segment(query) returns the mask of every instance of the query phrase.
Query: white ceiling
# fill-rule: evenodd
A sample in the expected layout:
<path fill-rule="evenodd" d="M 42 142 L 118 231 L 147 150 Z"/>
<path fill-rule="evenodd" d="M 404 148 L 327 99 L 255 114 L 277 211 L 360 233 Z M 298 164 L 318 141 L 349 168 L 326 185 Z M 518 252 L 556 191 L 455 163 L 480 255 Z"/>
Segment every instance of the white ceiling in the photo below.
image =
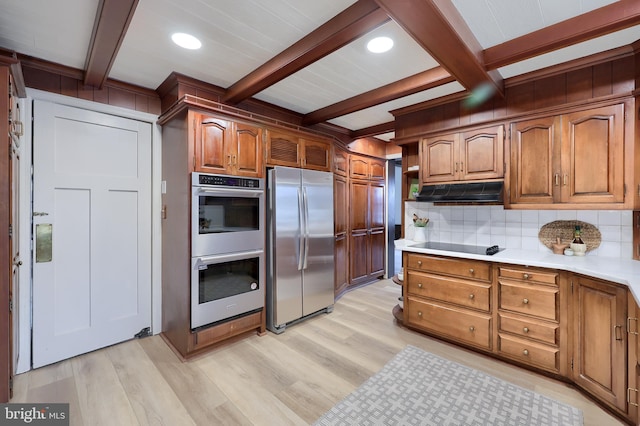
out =
<path fill-rule="evenodd" d="M 174 71 L 224 88 L 228 87 L 351 5 L 356 0 L 139 0 L 136 11 L 108 77 L 155 90 Z M 392 20 L 372 32 L 257 94 L 255 98 L 304 114 L 437 66 L 437 62 Z M 0 47 L 79 69 L 84 67 L 99 0 L 0 0 Z M 486 48 L 609 4 L 613 0 L 451 0 L 482 47 Z M 508 78 L 551 65 L 635 42 L 640 39 L 640 25 L 613 34 L 498 69 L 503 78 Z M 465 90 L 455 82 L 330 120 L 334 124 L 355 130 L 394 120 L 389 111 Z M 395 41 L 394 49 L 384 54 L 372 54 L 366 51 L 365 44 L 373 35 L 390 35 Z M 201 39 L 203 47 L 195 52 L 176 47 L 170 40 L 172 32 L 188 32 Z M 378 137 L 389 141 L 393 132 Z"/>

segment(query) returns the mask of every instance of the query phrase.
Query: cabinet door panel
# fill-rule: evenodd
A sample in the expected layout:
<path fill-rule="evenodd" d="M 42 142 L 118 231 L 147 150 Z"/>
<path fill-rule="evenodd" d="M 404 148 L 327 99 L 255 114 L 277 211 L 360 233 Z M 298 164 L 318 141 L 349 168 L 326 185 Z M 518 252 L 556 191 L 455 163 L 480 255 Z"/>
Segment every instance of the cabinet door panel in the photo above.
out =
<path fill-rule="evenodd" d="M 269 130 L 268 132 L 267 151 L 267 159 L 266 161 L 268 165 L 278 165 L 294 167 L 300 167 L 302 154 L 301 149 L 301 144 L 299 138 L 291 134 Z"/>
<path fill-rule="evenodd" d="M 262 149 L 262 129 L 258 127 L 238 122 L 235 126 L 235 138 L 236 150 L 232 155 L 236 156 L 233 161 L 234 165 L 235 173 L 243 176 L 258 177 L 262 177 L 262 160 L 263 156 Z"/>
<path fill-rule="evenodd" d="M 574 203 L 601 203 L 624 202 L 624 169 L 623 165 L 624 151 L 624 106 L 620 104 L 564 115 L 562 119 L 563 138 L 562 159 L 562 188 L 564 201 Z"/>
<path fill-rule="evenodd" d="M 385 177 L 385 161 L 372 159 L 371 158 L 369 168 L 369 178 L 373 180 L 378 179 L 383 180 Z"/>
<path fill-rule="evenodd" d="M 215 119 L 200 115 L 197 115 L 195 119 L 200 120 L 196 128 L 196 142 L 195 150 L 196 162 L 195 167 L 196 171 L 214 173 L 225 173 L 228 167 L 232 163 L 231 155 L 228 151 L 230 142 L 231 134 L 230 127 L 231 123 L 225 120 Z"/>
<path fill-rule="evenodd" d="M 490 128 L 467 132 L 463 134 L 461 142 L 461 154 L 459 168 L 461 179 L 465 180 L 480 179 L 491 179 L 503 177 L 504 162 L 503 157 L 504 127 L 500 125 Z"/>
<path fill-rule="evenodd" d="M 352 233 L 349 243 L 350 253 L 349 251 L 350 261 L 350 284 L 358 284 L 367 280 L 369 275 L 368 264 L 369 266 L 369 252 L 368 248 L 369 236 L 367 232 L 362 232 Z"/>
<path fill-rule="evenodd" d="M 303 168 L 323 171 L 331 171 L 330 149 L 330 145 L 325 142 L 309 140 L 303 140 L 303 151 L 304 149 L 303 157 L 304 161 Z"/>
<path fill-rule="evenodd" d="M 349 216 L 348 211 L 348 191 L 346 178 L 336 175 L 334 178 L 334 231 L 336 235 L 348 232 L 348 220 Z"/>
<path fill-rule="evenodd" d="M 351 182 L 350 187 L 350 194 L 349 198 L 350 202 L 350 226 L 352 231 L 359 230 L 366 230 L 368 227 L 369 205 L 368 196 L 369 198 L 369 185 L 365 182 Z"/>
<path fill-rule="evenodd" d="M 349 163 L 349 174 L 351 178 L 360 179 L 369 179 L 369 162 L 367 158 L 351 155 Z"/>
<path fill-rule="evenodd" d="M 369 228 L 373 229 L 380 228 L 384 228 L 385 224 L 384 220 L 385 204 L 385 199 L 384 194 L 385 190 L 385 186 L 383 182 L 372 182 L 369 186 L 369 199 L 368 203 L 369 217 Z"/>
<path fill-rule="evenodd" d="M 423 181 L 426 183 L 452 181 L 457 178 L 458 158 L 458 134 L 453 134 L 425 139 L 423 142 Z"/>
<path fill-rule="evenodd" d="M 348 273 L 348 251 L 347 244 L 348 240 L 346 234 L 341 234 L 335 238 L 335 245 L 334 249 L 335 255 L 335 294 L 342 292 L 348 285 L 349 280 Z"/>
<path fill-rule="evenodd" d="M 573 380 L 580 386 L 614 407 L 626 412 L 626 368 L 625 357 L 627 340 L 625 329 L 626 307 L 626 292 L 623 288 L 582 277 L 577 277 L 577 289 L 574 293 L 573 305 L 574 309 L 574 359 Z"/>
<path fill-rule="evenodd" d="M 384 274 L 385 264 L 385 234 L 384 229 L 379 229 L 377 230 L 371 230 L 369 237 L 369 251 L 370 255 L 369 274 L 372 278 Z"/>
<path fill-rule="evenodd" d="M 559 125 L 553 116 L 539 119 L 513 123 L 511 129 L 511 203 L 553 203 L 554 199 L 553 188 L 554 184 L 559 185 L 559 181 L 554 180 L 554 175 L 559 173 L 559 165 L 554 162 L 559 156 L 559 142 L 557 142 Z"/>

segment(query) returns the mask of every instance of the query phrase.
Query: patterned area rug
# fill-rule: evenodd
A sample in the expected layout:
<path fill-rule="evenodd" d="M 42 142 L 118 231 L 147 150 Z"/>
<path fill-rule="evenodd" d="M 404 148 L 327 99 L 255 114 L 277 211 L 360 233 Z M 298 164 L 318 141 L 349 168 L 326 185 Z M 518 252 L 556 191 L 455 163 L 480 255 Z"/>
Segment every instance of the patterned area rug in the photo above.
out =
<path fill-rule="evenodd" d="M 457 425 L 491 426 L 504 425 L 583 426 L 583 418 L 581 410 L 512 384 L 474 369 L 447 360 L 412 346 L 407 346 L 378 372 L 321 417 L 314 425 L 320 426 L 339 425 Z"/>

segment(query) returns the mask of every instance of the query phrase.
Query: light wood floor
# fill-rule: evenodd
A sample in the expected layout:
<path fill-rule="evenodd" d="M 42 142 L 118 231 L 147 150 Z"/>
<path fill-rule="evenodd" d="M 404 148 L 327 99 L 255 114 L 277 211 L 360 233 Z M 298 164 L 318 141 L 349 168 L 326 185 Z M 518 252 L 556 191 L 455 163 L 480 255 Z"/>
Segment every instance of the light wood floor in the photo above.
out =
<path fill-rule="evenodd" d="M 408 330 L 396 324 L 391 313 L 400 294 L 400 288 L 387 279 L 345 294 L 336 304 L 334 312 L 313 317 L 290 327 L 281 335 L 269 333 L 261 337 L 253 335 L 218 348 L 186 363 L 181 362 L 159 336 L 133 340 L 22 374 L 15 377 L 13 402 L 70 402 L 71 425 L 232 425 L 306 425 L 312 423 L 337 402 L 354 390 L 408 344 L 472 367 L 583 409 L 586 426 L 623 425 L 570 386 L 490 358 L 473 353 Z"/>

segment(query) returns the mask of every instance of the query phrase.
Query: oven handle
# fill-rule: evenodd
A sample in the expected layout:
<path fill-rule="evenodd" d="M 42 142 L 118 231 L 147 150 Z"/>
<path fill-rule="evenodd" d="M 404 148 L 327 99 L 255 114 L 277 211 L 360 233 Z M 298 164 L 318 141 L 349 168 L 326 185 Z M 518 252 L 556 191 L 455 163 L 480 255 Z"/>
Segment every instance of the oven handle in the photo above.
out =
<path fill-rule="evenodd" d="M 300 188 L 297 189 L 298 197 L 298 212 L 300 227 L 298 241 L 298 267 L 297 265 L 299 271 L 303 269 L 304 261 L 304 231 L 305 227 L 303 211 L 304 211 L 304 202 L 302 193 Z"/>
<path fill-rule="evenodd" d="M 196 195 L 205 194 L 213 195 L 238 196 L 248 198 L 256 198 L 261 196 L 265 193 L 263 190 L 251 189 L 241 189 L 243 190 L 233 189 L 219 188 L 213 189 L 198 187 L 196 187 Z"/>
<path fill-rule="evenodd" d="M 306 188 L 304 188 L 303 191 L 304 225 L 304 254 L 303 269 L 307 269 L 307 264 L 309 248 L 309 221 L 308 202 L 308 198 Z"/>
<path fill-rule="evenodd" d="M 248 251 L 237 253 L 225 254 L 221 255 L 201 256 L 197 257 L 194 267 L 195 270 L 206 269 L 210 265 L 216 263 L 221 263 L 221 261 L 229 261 L 238 260 L 261 255 L 264 253 L 263 250 L 254 250 L 252 251 Z"/>

